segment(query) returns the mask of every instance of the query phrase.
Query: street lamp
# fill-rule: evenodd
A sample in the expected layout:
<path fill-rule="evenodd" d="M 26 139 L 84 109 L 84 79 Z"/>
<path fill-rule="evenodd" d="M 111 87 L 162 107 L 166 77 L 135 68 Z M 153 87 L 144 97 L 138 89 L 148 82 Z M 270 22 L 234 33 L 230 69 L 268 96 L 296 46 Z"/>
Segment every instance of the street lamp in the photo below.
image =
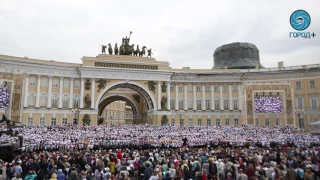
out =
<path fill-rule="evenodd" d="M 297 113 L 299 122 L 299 128 L 303 127 L 302 126 L 302 122 L 300 121 L 302 121 L 301 116 L 304 112 L 304 110 L 302 109 L 296 109 L 295 112 Z M 304 122 L 303 121 L 303 123 L 304 123 Z M 304 124 L 303 125 L 304 127 Z"/>
<path fill-rule="evenodd" d="M 79 116 L 81 109 L 77 108 L 73 108 L 72 111 L 73 112 L 75 116 L 73 124 L 77 125 L 78 123 Z"/>
<path fill-rule="evenodd" d="M 179 124 L 181 125 L 181 122 L 183 118 L 182 117 L 185 112 L 184 110 L 180 110 L 175 112 L 180 116 L 180 120 Z"/>

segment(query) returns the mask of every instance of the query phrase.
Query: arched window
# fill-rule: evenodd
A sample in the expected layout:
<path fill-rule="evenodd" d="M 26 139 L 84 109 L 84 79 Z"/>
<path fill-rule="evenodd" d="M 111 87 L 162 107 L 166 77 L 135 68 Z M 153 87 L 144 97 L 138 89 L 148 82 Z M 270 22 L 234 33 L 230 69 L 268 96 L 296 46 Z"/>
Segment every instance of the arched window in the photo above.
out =
<path fill-rule="evenodd" d="M 40 100 L 40 106 L 46 106 L 47 104 L 47 94 L 45 93 L 41 93 Z"/>
<path fill-rule="evenodd" d="M 35 93 L 31 92 L 30 94 L 29 92 L 28 101 L 28 106 L 35 106 L 35 97 L 36 99 Z"/>
<path fill-rule="evenodd" d="M 79 95 L 74 95 L 73 102 L 73 106 L 75 107 L 79 107 L 80 98 Z"/>
<path fill-rule="evenodd" d="M 67 94 L 64 94 L 63 97 L 63 108 L 68 108 L 68 103 L 69 101 L 68 97 L 69 98 Z"/>
<path fill-rule="evenodd" d="M 58 94 L 53 94 L 52 97 L 52 107 L 57 107 L 58 101 Z"/>

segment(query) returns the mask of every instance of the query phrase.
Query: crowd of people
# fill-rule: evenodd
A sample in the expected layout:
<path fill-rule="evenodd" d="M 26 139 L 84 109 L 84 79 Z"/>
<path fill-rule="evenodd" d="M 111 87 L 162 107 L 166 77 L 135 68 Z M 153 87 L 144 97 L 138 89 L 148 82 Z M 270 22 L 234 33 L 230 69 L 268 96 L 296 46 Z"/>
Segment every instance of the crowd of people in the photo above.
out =
<path fill-rule="evenodd" d="M 239 127 L 229 126 L 164 126 L 142 125 L 126 125 L 116 126 L 98 125 L 84 126 L 67 125 L 65 126 L 50 126 L 46 127 L 34 126 L 27 126 L 12 129 L 15 133 L 23 137 L 23 154 L 15 154 L 14 159 L 0 162 L 0 179 L 56 179 L 60 180 L 67 179 L 75 180 L 92 179 L 96 180 L 123 179 L 143 179 L 147 180 L 166 179 L 195 179 L 199 180 L 206 179 L 232 180 L 261 179 L 269 179 L 273 180 L 284 179 L 290 180 L 299 179 L 314 179 L 319 178 L 320 163 L 319 158 L 319 137 L 292 127 L 273 127 L 243 126 Z M 3 134 L 0 138 L 0 143 L 9 142 L 11 138 Z M 7 130 L 4 126 L 0 130 Z"/>

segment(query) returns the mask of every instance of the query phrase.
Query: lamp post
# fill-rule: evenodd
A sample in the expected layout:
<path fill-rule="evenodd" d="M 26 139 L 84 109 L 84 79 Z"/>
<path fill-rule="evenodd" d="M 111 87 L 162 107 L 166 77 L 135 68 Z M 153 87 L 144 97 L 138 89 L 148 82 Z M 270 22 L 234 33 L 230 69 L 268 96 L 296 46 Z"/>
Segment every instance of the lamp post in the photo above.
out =
<path fill-rule="evenodd" d="M 304 110 L 303 109 L 297 109 L 295 111 L 297 113 L 298 116 L 298 120 L 299 120 L 299 128 L 301 128 L 302 127 L 302 123 L 301 123 L 301 116 L 304 113 Z M 304 127 L 304 124 L 303 124 L 303 127 Z M 304 122 L 303 123 L 304 123 Z"/>
<path fill-rule="evenodd" d="M 182 117 L 185 112 L 184 110 L 180 110 L 175 112 L 180 116 L 180 120 L 179 124 L 181 125 L 181 121 L 183 118 Z"/>
<path fill-rule="evenodd" d="M 81 109 L 77 108 L 73 108 L 72 111 L 73 112 L 75 116 L 73 124 L 77 125 L 78 123 L 79 116 Z"/>

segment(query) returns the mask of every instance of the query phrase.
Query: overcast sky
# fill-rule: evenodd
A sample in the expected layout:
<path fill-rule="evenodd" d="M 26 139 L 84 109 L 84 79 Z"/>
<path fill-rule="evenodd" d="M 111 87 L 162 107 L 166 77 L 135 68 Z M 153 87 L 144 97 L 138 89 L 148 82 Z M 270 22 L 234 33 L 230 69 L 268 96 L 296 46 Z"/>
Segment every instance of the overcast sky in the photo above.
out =
<path fill-rule="evenodd" d="M 144 45 L 155 50 L 154 57 L 160 61 L 168 61 L 172 68 L 190 67 L 194 69 L 210 69 L 213 65 L 213 53 L 216 48 L 224 44 L 235 42 L 249 42 L 254 44 L 259 48 L 261 64 L 267 67 L 276 67 L 278 61 L 284 61 L 285 66 L 307 64 L 320 63 L 320 0 L 314 0 L 223 0 L 210 0 L 206 1 L 198 0 L 92 0 L 29 0 L 25 1 L 17 0 L 0 0 L 0 54 L 41 59 L 81 63 L 81 56 L 95 56 L 101 52 L 100 44 L 116 43 L 121 44 L 121 38 L 129 35 L 129 30 L 133 31 L 130 43 Z M 311 17 L 311 24 L 305 32 L 314 32 L 318 35 L 312 39 L 289 38 L 289 32 L 294 30 L 289 23 L 290 14 L 297 9 L 307 10 Z"/>

